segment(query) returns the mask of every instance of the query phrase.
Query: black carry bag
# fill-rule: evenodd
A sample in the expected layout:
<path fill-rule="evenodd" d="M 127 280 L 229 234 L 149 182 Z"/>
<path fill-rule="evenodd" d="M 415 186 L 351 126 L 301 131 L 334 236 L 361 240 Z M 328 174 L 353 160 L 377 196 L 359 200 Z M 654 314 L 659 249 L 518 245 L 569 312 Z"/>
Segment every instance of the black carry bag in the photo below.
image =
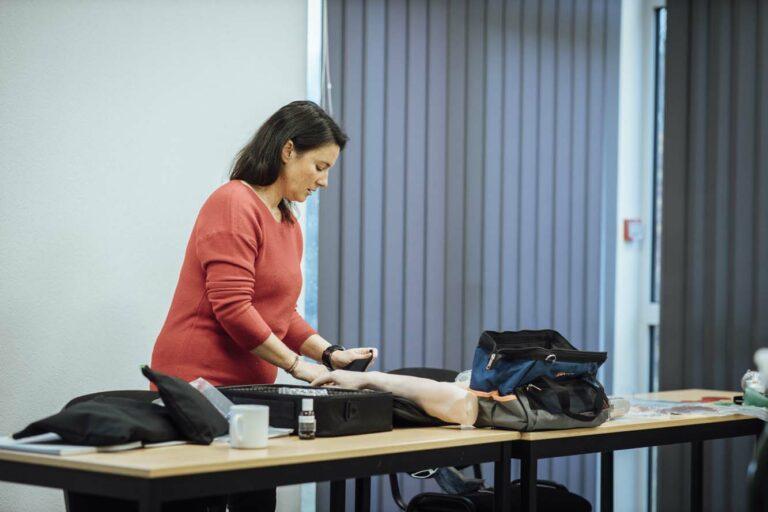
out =
<path fill-rule="evenodd" d="M 316 437 L 329 437 L 379 432 L 392 430 L 393 400 L 391 393 L 366 390 L 355 390 L 332 388 L 323 388 L 328 394 L 318 395 L 318 388 L 307 386 L 274 384 L 268 385 L 229 386 L 217 388 L 235 404 L 269 405 L 270 426 L 282 428 L 290 428 L 297 432 L 298 417 L 301 411 L 301 400 L 312 397 L 317 428 Z"/>
<path fill-rule="evenodd" d="M 181 379 L 153 371 L 147 366 L 142 366 L 142 372 L 148 380 L 156 384 L 165 407 L 148 402 L 145 397 L 135 398 L 128 396 L 111 396 L 107 393 L 96 394 L 73 401 L 60 412 L 32 423 L 23 430 L 13 435 L 15 439 L 51 432 L 59 435 L 66 443 L 91 446 L 106 446 L 139 441 L 150 443 L 183 440 L 198 444 L 210 444 L 215 437 L 225 434 L 228 429 L 228 422 L 202 394 L 188 383 Z M 126 395 L 131 395 L 125 392 L 117 392 Z"/>
<path fill-rule="evenodd" d="M 557 380 L 542 376 L 530 382 L 518 387 L 515 394 L 502 397 L 494 395 L 489 397 L 478 396 L 479 411 L 476 426 L 526 431 L 572 429 L 598 426 L 608 420 L 610 416 L 609 402 L 603 387 L 594 377 L 586 376 Z"/>
<path fill-rule="evenodd" d="M 178 440 L 183 438 L 169 413 L 163 406 L 128 398 L 104 396 L 100 396 L 63 409 L 55 414 L 31 423 L 23 430 L 14 434 L 14 440 L 51 432 L 59 435 L 65 443 L 89 446 L 106 446 L 122 444 L 138 441 L 154 443 Z"/>
<path fill-rule="evenodd" d="M 599 426 L 610 418 L 609 402 L 603 387 L 597 378 L 597 371 L 608 356 L 605 352 L 579 351 L 555 330 L 529 331 L 503 332 L 486 331 L 482 333 L 474 356 L 470 389 L 478 398 L 479 413 L 475 426 L 500 428 L 523 431 L 570 429 Z"/>
<path fill-rule="evenodd" d="M 489 488 L 458 495 L 435 493 L 423 493 L 416 496 L 409 502 L 407 512 L 494 512 L 494 489 Z M 564 485 L 540 479 L 537 483 L 537 512 L 592 512 L 592 507 L 588 500 L 569 491 Z M 511 506 L 507 512 L 517 512 L 521 510 L 521 489 L 519 479 L 511 482 Z"/>

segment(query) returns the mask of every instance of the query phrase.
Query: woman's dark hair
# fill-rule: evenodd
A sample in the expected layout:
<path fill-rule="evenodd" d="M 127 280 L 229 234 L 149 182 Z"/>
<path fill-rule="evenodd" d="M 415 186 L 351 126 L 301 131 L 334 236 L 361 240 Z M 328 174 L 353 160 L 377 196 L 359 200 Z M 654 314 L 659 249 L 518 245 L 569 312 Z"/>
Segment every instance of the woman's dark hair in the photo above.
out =
<path fill-rule="evenodd" d="M 281 155 L 284 145 L 291 139 L 298 154 L 331 143 L 337 144 L 342 151 L 349 138 L 328 114 L 312 101 L 295 101 L 282 107 L 269 118 L 258 130 L 254 136 L 238 154 L 230 174 L 230 180 L 242 180 L 254 186 L 267 186 L 273 184 L 278 178 L 283 166 Z M 289 201 L 284 198 L 279 205 L 283 221 L 293 223 Z"/>

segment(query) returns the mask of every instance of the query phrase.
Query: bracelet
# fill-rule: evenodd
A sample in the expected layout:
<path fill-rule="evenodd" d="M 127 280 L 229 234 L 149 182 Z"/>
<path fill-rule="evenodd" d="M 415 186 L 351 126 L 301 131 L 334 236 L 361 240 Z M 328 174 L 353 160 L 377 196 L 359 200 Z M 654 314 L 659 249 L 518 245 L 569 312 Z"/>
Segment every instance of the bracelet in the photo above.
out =
<path fill-rule="evenodd" d="M 300 357 L 297 353 L 293 362 L 286 370 L 287 373 L 293 376 L 293 372 L 294 372 L 299 362 L 300 358 Z"/>
<path fill-rule="evenodd" d="M 330 345 L 323 351 L 321 359 L 323 363 L 329 371 L 333 371 L 334 369 L 332 365 L 331 356 L 333 352 L 341 350 L 345 350 L 343 346 L 337 345 Z"/>

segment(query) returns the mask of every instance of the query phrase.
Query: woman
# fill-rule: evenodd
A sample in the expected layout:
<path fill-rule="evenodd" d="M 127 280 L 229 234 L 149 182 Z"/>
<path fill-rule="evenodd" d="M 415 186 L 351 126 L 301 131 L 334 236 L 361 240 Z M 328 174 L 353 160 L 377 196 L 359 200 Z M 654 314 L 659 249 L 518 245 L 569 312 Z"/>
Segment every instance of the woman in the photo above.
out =
<path fill-rule="evenodd" d="M 155 345 L 152 357 L 152 368 L 189 380 L 202 377 L 217 385 L 274 382 L 278 366 L 297 378 L 310 382 L 328 370 L 323 366 L 299 360 L 299 353 L 321 362 L 324 354 L 333 368 L 344 367 L 354 360 L 371 356 L 372 349 L 341 350 L 323 339 L 295 310 L 301 287 L 302 234 L 290 207 L 291 202 L 304 202 L 314 191 L 327 186 L 329 172 L 348 138 L 333 120 L 315 103 L 298 100 L 283 107 L 268 119 L 238 155 L 228 182 L 213 193 L 202 207 L 190 237 L 176 290 L 168 316 Z"/>
<path fill-rule="evenodd" d="M 278 367 L 309 383 L 335 368 L 343 368 L 356 359 L 376 358 L 376 350 L 367 348 L 346 350 L 323 339 L 295 310 L 301 287 L 302 233 L 291 210 L 291 202 L 302 202 L 319 189 L 327 187 L 329 172 L 348 139 L 336 123 L 315 103 L 297 100 L 281 108 L 262 125 L 253 138 L 239 153 L 227 184 L 220 187 L 205 202 L 194 225 L 169 313 L 155 344 L 152 356 L 152 368 L 188 380 L 202 377 L 215 385 L 274 383 Z M 274 491 L 230 497 L 230 511 L 274 510 Z M 299 353 L 325 364 L 315 364 L 300 359 Z"/>

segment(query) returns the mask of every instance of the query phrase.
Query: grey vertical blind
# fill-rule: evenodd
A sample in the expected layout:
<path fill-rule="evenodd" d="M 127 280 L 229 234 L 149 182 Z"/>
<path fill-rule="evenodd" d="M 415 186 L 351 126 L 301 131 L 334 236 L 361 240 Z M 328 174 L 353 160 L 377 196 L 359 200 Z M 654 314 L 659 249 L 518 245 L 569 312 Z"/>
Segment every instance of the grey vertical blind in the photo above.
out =
<path fill-rule="evenodd" d="M 768 346 L 768 133 L 768 0 L 715 1 L 669 0 L 665 129 L 660 366 L 660 380 L 662 388 L 700 387 L 714 389 L 737 389 L 743 372 L 752 365 L 752 354 L 758 347 Z M 705 445 L 705 503 L 708 510 L 747 510 L 745 473 L 752 446 L 751 440 L 713 442 Z M 663 449 L 659 466 L 659 510 L 687 510 L 687 493 L 680 493 L 681 484 L 688 485 L 687 457 L 681 449 Z"/>
<path fill-rule="evenodd" d="M 485 1 L 439 0 L 384 1 L 328 0 L 328 31 L 334 113 L 352 138 L 331 176 L 329 189 L 321 195 L 319 235 L 319 329 L 328 338 L 346 344 L 379 346 L 384 371 L 410 365 L 466 369 L 481 331 L 555 328 L 583 349 L 611 348 L 614 235 L 620 2 L 603 0 Z M 591 498 L 595 494 L 595 466 L 593 456 L 542 461 L 540 476 L 554 478 Z M 374 503 L 380 511 L 395 509 L 384 483 L 373 485 Z M 406 493 L 412 495 L 422 488 L 407 478 Z"/>

